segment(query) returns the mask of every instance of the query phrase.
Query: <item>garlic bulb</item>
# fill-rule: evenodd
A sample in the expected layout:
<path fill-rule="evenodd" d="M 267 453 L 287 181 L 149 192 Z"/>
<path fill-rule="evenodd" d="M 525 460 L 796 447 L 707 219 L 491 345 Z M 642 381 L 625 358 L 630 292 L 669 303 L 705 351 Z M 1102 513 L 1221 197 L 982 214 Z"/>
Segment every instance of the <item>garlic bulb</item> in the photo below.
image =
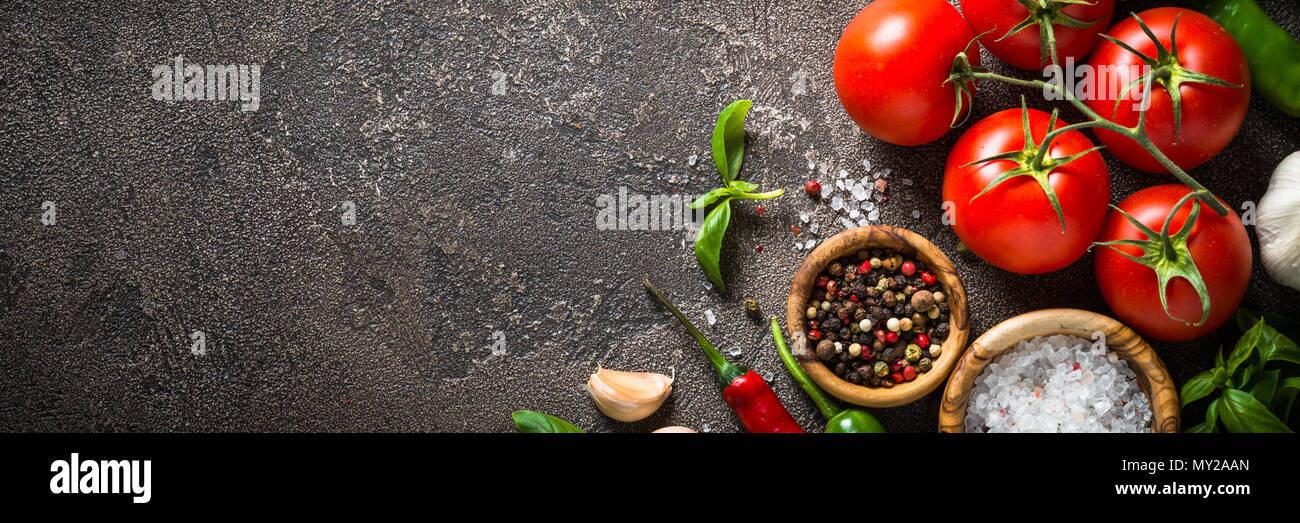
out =
<path fill-rule="evenodd" d="M 656 430 L 652 433 L 696 433 L 698 432 L 688 427 L 680 426 L 667 426 Z"/>
<path fill-rule="evenodd" d="M 1300 151 L 1291 154 L 1280 162 L 1273 174 L 1267 191 L 1258 204 L 1256 211 L 1256 228 L 1263 264 L 1270 277 L 1291 288 L 1300 289 Z"/>
<path fill-rule="evenodd" d="M 641 420 L 653 414 L 671 393 L 673 378 L 659 373 L 619 371 L 599 368 L 589 378 L 587 388 L 601 412 L 613 419 L 627 422 Z"/>

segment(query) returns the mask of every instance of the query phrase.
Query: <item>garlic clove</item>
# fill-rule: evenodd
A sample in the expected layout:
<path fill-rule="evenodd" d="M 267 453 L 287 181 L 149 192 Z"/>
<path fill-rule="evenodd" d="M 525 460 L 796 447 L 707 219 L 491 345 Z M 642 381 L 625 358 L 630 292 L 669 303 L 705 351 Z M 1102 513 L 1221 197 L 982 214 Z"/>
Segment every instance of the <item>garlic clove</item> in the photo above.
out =
<path fill-rule="evenodd" d="M 652 433 L 696 433 L 698 432 L 688 427 L 680 426 L 667 426 L 656 430 Z"/>
<path fill-rule="evenodd" d="M 589 377 L 587 388 L 600 411 L 614 420 L 627 422 L 641 420 L 653 414 L 671 393 L 673 378 L 660 373 L 620 371 L 601 368 Z"/>
<path fill-rule="evenodd" d="M 1286 157 L 1275 169 L 1266 192 L 1257 204 L 1255 216 L 1255 230 L 1259 240 L 1261 260 L 1266 272 L 1278 282 L 1295 289 L 1300 289 L 1300 236 L 1297 232 L 1300 228 L 1300 150 Z"/>

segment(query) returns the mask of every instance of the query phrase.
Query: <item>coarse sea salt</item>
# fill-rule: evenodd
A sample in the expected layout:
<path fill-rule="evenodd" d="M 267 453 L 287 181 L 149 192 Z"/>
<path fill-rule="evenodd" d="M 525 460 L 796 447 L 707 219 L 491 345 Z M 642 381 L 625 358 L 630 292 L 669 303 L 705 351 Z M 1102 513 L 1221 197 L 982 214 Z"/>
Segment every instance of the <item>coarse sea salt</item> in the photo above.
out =
<path fill-rule="evenodd" d="M 991 362 L 976 380 L 965 419 L 965 431 L 970 432 L 1148 432 L 1152 416 L 1148 399 L 1138 386 L 1135 373 L 1128 365 L 1106 349 L 1104 336 L 1094 335 L 1094 341 L 1066 335 L 1056 335 L 1023 341 Z"/>

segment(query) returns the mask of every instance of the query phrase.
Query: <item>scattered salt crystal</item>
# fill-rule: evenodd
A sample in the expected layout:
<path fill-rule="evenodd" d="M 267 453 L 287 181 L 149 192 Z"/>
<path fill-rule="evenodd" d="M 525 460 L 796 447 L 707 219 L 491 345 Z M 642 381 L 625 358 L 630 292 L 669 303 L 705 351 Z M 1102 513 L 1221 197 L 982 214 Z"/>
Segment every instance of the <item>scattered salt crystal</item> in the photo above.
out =
<path fill-rule="evenodd" d="M 824 175 L 828 173 L 829 171 L 829 165 L 824 163 L 823 163 L 819 165 L 819 172 Z"/>
<path fill-rule="evenodd" d="M 871 221 L 875 221 L 879 219 L 880 210 L 876 209 L 872 209 L 868 214 L 867 218 Z"/>
<path fill-rule="evenodd" d="M 833 186 L 830 184 L 824 184 L 822 187 L 821 199 L 825 199 L 830 197 L 833 191 Z"/>
<path fill-rule="evenodd" d="M 819 224 L 815 222 L 813 223 L 812 223 L 809 229 L 809 233 L 815 235 L 817 235 L 819 230 Z"/>
<path fill-rule="evenodd" d="M 870 222 L 865 218 L 859 220 L 858 224 L 859 226 L 866 227 L 870 225 Z"/>
<path fill-rule="evenodd" d="M 836 180 L 835 182 L 835 186 L 839 189 L 844 190 L 845 188 L 844 181 L 842 180 Z"/>
<path fill-rule="evenodd" d="M 854 223 L 848 219 L 846 218 L 841 217 L 840 219 L 842 224 L 844 228 L 848 229 L 854 227 Z"/>
<path fill-rule="evenodd" d="M 742 350 L 738 347 L 733 347 L 728 352 L 730 356 L 734 357 L 738 357 L 742 355 Z"/>
<path fill-rule="evenodd" d="M 911 212 L 911 216 L 915 219 L 919 219 L 921 215 L 921 214 L 918 210 L 914 210 Z"/>
<path fill-rule="evenodd" d="M 706 309 L 703 314 L 708 325 L 714 325 L 716 322 L 716 318 L 712 310 Z"/>
<path fill-rule="evenodd" d="M 710 282 L 706 281 L 702 282 L 703 287 L 707 290 L 711 290 L 713 287 Z"/>
<path fill-rule="evenodd" d="M 838 172 L 839 178 L 845 178 L 848 176 L 848 172 L 842 169 Z"/>
<path fill-rule="evenodd" d="M 693 166 L 697 164 L 698 159 L 698 155 L 692 154 L 688 159 L 688 165 Z"/>
<path fill-rule="evenodd" d="M 861 214 L 859 210 L 855 208 L 850 211 L 849 216 L 850 219 L 857 219 L 860 215 Z"/>
<path fill-rule="evenodd" d="M 809 160 L 807 166 L 809 170 L 815 170 L 816 168 L 816 164 L 813 160 Z"/>
<path fill-rule="evenodd" d="M 874 203 L 868 200 L 861 203 L 861 209 L 865 211 L 870 211 L 874 209 L 875 205 Z"/>
<path fill-rule="evenodd" d="M 767 372 L 762 375 L 763 379 L 767 382 L 770 383 L 776 378 L 775 374 L 771 373 L 772 372 Z"/>
<path fill-rule="evenodd" d="M 860 201 L 866 200 L 869 196 L 867 189 L 861 185 L 855 184 L 852 189 L 852 194 L 855 200 Z"/>
<path fill-rule="evenodd" d="M 702 432 L 706 433 L 711 431 L 709 424 L 706 423 L 701 425 L 701 432 Z"/>
<path fill-rule="evenodd" d="M 866 171 L 870 171 L 872 167 L 872 165 L 869 159 L 865 159 L 861 162 L 863 166 Z"/>
<path fill-rule="evenodd" d="M 889 169 L 885 169 L 880 172 L 880 177 L 883 178 L 888 178 L 890 175 L 892 171 Z"/>
<path fill-rule="evenodd" d="M 807 223 L 809 220 L 809 216 L 807 212 L 801 211 L 799 215 L 800 220 L 803 222 Z"/>
<path fill-rule="evenodd" d="M 811 250 L 816 244 L 816 240 L 809 239 L 805 244 L 805 249 L 807 249 Z"/>
<path fill-rule="evenodd" d="M 844 203 L 843 199 L 837 196 L 838 197 L 833 197 L 831 201 L 831 205 L 832 209 L 837 211 L 844 207 Z"/>

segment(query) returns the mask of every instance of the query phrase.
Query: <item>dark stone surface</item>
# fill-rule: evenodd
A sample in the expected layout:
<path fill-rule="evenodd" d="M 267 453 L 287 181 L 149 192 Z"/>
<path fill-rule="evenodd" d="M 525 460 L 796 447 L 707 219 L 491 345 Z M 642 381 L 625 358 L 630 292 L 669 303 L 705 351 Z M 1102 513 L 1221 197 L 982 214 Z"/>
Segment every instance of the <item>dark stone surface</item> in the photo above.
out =
<path fill-rule="evenodd" d="M 743 316 L 739 301 L 755 297 L 767 313 L 781 315 L 790 277 L 802 258 L 788 229 L 801 211 L 812 211 L 826 233 L 838 232 L 827 207 L 801 196 L 809 162 L 861 176 L 863 158 L 917 184 L 893 185 L 880 222 L 916 229 L 953 254 L 957 239 L 939 220 L 941 165 L 959 131 L 927 146 L 903 149 L 861 134 L 840 108 L 829 73 L 835 41 L 862 2 L 732 2 L 694 6 L 649 2 L 447 3 L 270 1 L 230 7 L 198 3 L 139 6 L 71 2 L 8 6 L 0 16 L 0 110 L 5 114 L 0 147 L 0 430 L 13 431 L 508 431 L 510 411 L 524 407 L 554 413 L 595 431 L 643 431 L 674 423 L 725 432 L 739 430 L 699 349 L 637 283 L 646 272 L 720 345 L 744 350 L 738 361 L 776 377 L 774 388 L 806 428 L 823 422 L 781 368 L 765 328 Z M 752 204 L 736 204 L 723 255 L 729 291 L 708 290 L 680 231 L 597 231 L 595 200 L 622 187 L 641 193 L 700 193 L 715 186 L 708 139 L 719 108 L 741 97 L 754 99 L 743 179 L 791 192 L 755 215 Z M 1053 275 L 1016 276 L 954 254 L 971 296 L 974 336 L 1018 312 L 1070 305 L 1106 313 L 1093 281 L 1091 254 Z M 1193 173 L 1233 206 L 1261 197 L 1274 164 L 1300 146 L 1300 124 L 1255 96 L 1246 123 L 1228 150 Z M 161 102 L 150 99 L 151 68 L 179 54 L 197 64 L 262 64 L 261 108 L 241 113 L 232 102 Z M 675 393 L 663 409 L 646 421 L 622 425 L 601 416 L 581 386 L 598 364 L 620 369 L 676 372 Z M 1210 364 L 1218 339 L 1156 346 L 1179 382 Z M 1245 305 L 1300 316 L 1299 293 L 1273 283 L 1257 264 Z M 934 431 L 933 399 L 877 413 L 893 431 Z M 1014 106 L 1020 94 L 1047 109 L 1034 92 L 988 85 L 976 100 L 977 117 Z M 1137 172 L 1108 156 L 1116 203 L 1139 188 L 1169 180 Z M 1300 32 L 1300 8 L 1282 1 L 1264 3 L 1294 35 Z M 358 226 L 341 225 L 342 200 L 356 202 Z M 57 225 L 41 225 L 42 201 L 57 202 Z M 190 332 L 206 332 L 208 354 L 192 355 Z M 504 355 L 491 354 L 496 329 L 507 336 Z M 704 325 L 706 308 L 717 314 L 717 325 Z M 1152 2 L 1129 2 L 1120 9 L 1140 10 Z"/>

